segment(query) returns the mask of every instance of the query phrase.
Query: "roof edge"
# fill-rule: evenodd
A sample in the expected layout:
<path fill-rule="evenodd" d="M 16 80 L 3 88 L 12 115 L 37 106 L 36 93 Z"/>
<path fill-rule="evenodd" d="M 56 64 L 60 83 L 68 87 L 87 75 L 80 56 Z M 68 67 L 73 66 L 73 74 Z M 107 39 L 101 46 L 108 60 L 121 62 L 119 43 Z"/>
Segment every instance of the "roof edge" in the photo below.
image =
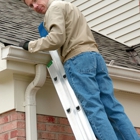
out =
<path fill-rule="evenodd" d="M 126 68 L 117 66 L 115 66 L 107 64 L 108 70 L 110 75 L 117 78 L 130 80 L 133 81 L 131 80 L 135 81 L 140 82 L 140 71 L 138 70 Z"/>
<path fill-rule="evenodd" d="M 9 60 L 21 62 L 32 64 L 47 64 L 51 59 L 51 57 L 49 53 L 47 52 L 41 52 L 35 53 L 31 53 L 25 50 L 20 47 L 15 47 L 17 46 L 8 45 L 10 46 L 2 47 L 1 50 L 1 59 L 4 60 Z"/>

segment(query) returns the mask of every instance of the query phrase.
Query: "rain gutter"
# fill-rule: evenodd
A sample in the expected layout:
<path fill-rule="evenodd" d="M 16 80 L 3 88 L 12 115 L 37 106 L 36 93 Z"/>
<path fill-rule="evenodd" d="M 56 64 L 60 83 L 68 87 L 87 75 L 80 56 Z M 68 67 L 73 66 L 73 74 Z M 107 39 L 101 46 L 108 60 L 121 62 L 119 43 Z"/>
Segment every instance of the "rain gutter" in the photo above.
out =
<path fill-rule="evenodd" d="M 110 76 L 121 79 L 127 79 L 128 80 L 140 82 L 140 70 L 138 70 L 127 68 L 116 66 L 107 64 L 108 69 Z"/>

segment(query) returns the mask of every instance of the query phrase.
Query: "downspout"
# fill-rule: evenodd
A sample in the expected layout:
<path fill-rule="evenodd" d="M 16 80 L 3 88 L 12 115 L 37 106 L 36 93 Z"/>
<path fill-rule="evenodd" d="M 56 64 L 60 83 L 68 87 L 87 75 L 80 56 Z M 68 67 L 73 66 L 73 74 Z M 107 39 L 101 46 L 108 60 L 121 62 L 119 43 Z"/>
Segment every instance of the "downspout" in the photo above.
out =
<path fill-rule="evenodd" d="M 47 73 L 46 72 L 46 65 L 41 64 L 37 64 L 36 67 L 36 71 L 34 80 L 29 84 L 25 92 L 25 108 L 26 124 L 26 140 L 37 140 L 37 126 L 36 109 L 36 94 L 39 89 L 43 86 L 46 80 Z"/>

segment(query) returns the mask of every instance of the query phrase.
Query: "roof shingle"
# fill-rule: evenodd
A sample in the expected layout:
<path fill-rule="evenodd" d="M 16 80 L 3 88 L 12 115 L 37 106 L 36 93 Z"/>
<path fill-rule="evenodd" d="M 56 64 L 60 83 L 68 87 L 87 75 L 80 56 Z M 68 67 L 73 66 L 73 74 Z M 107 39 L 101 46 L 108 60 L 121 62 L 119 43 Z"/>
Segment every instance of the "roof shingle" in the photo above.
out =
<path fill-rule="evenodd" d="M 11 44 L 17 46 L 21 40 L 34 40 L 39 38 L 38 29 L 37 29 L 39 24 L 43 21 L 43 15 L 40 15 L 36 13 L 27 7 L 22 1 L 16 0 L 10 1 L 12 0 L 0 0 L 0 41 L 5 43 L 7 44 Z M 114 60 L 113 66 L 114 65 L 130 68 L 140 70 L 140 66 L 135 63 L 130 61 L 129 59 L 129 55 L 126 51 L 127 48 L 128 50 L 128 46 L 126 46 L 96 32 L 92 31 L 99 48 L 100 53 L 102 54 L 104 58 L 106 63 L 109 64 L 111 60 Z M 140 47 L 138 47 L 135 49 L 138 54 L 140 54 Z"/>

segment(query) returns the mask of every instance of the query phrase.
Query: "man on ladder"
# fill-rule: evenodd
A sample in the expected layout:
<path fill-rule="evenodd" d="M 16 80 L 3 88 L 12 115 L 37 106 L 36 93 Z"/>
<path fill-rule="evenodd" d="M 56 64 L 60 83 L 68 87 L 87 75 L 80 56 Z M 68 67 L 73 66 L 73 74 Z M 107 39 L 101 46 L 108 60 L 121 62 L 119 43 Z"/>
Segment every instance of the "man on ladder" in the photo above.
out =
<path fill-rule="evenodd" d="M 100 53 L 98 52 L 97 45 L 84 17 L 77 7 L 73 6 L 71 3 L 63 1 L 45 0 L 24 0 L 25 4 L 37 12 L 41 14 L 45 14 L 44 21 L 44 26 L 49 33 L 46 37 L 43 37 L 37 40 L 31 41 L 25 41 L 21 42 L 19 46 L 32 53 L 39 51 L 45 51 L 58 50 L 60 56 L 69 82 L 82 106 L 87 116 L 93 131 L 98 139 L 99 140 L 140 140 L 135 130 L 130 121 L 124 112 L 122 105 L 118 102 L 114 96 L 112 82 L 108 74 L 107 68 L 105 63 Z"/>

